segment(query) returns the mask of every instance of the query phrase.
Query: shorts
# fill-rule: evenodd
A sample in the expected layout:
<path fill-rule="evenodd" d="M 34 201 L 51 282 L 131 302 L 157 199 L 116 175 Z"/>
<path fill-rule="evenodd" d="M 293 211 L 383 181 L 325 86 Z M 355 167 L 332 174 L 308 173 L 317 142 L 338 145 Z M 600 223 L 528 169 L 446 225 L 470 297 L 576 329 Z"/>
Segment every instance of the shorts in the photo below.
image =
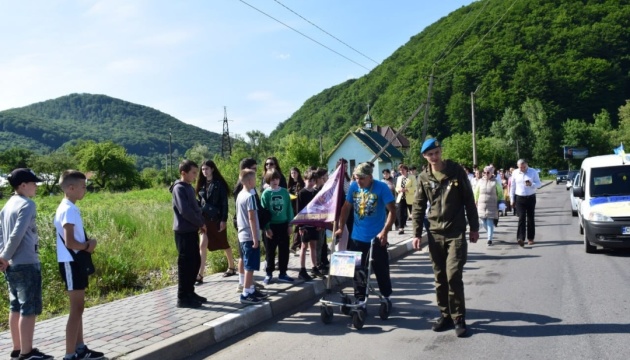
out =
<path fill-rule="evenodd" d="M 253 241 L 247 241 L 245 242 L 239 242 L 239 247 L 243 256 L 242 257 L 245 271 L 260 271 L 260 241 L 258 248 L 253 248 Z"/>
<path fill-rule="evenodd" d="M 10 312 L 19 312 L 23 316 L 41 315 L 42 309 L 42 285 L 41 266 L 39 262 L 34 264 L 26 264 L 10 265 L 5 272 L 5 278 L 8 284 L 10 305 Z"/>
<path fill-rule="evenodd" d="M 73 261 L 71 262 L 59 262 L 59 268 L 61 277 L 65 284 L 68 291 L 79 290 L 83 290 L 87 289 L 89 280 L 87 272 L 84 267 L 77 266 L 77 262 Z"/>
<path fill-rule="evenodd" d="M 307 228 L 304 228 L 304 234 L 301 238 L 301 242 L 303 243 L 307 243 L 311 241 L 319 241 L 321 237 L 320 231 L 316 230 L 316 228 L 309 227 L 305 227 Z"/>

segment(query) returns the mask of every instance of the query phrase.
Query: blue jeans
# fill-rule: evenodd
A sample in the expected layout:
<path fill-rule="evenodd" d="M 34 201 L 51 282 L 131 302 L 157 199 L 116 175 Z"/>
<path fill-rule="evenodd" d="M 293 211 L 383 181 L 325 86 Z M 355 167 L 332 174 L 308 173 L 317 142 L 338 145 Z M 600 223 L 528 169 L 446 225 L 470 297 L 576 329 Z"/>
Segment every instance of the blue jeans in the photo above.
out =
<path fill-rule="evenodd" d="M 487 232 L 487 236 L 489 242 L 493 240 L 494 228 L 494 220 L 496 219 L 490 218 L 480 218 L 480 221 Z"/>
<path fill-rule="evenodd" d="M 12 265 L 8 267 L 4 274 L 8 284 L 10 304 L 10 312 L 19 312 L 23 316 L 39 315 L 42 311 L 42 287 L 41 266 L 39 262 L 34 264 L 26 264 Z"/>

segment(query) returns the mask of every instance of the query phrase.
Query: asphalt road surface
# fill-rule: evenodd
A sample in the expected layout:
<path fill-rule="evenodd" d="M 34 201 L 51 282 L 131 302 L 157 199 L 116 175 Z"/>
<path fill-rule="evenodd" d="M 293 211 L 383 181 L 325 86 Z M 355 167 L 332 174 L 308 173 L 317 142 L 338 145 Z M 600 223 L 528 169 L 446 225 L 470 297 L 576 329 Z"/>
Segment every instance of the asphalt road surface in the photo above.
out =
<path fill-rule="evenodd" d="M 595 254 L 585 254 L 578 229 L 577 218 L 571 216 L 569 195 L 564 184 L 554 183 L 539 190 L 537 198 L 536 225 L 536 245 L 521 248 L 515 244 L 516 216 L 502 217 L 495 235 L 495 246 L 485 246 L 485 234 L 482 230 L 480 242 L 469 245 L 469 257 L 464 276 L 467 304 L 468 337 L 458 339 L 452 330 L 439 334 L 430 330 L 431 323 L 438 315 L 434 297 L 433 276 L 426 250 L 413 253 L 394 264 L 391 269 L 394 292 L 392 298 L 395 310 L 385 322 L 379 318 L 378 298 L 372 298 L 364 328 L 358 331 L 351 327 L 351 319 L 336 308 L 332 324 L 321 323 L 319 304 L 315 301 L 284 317 L 259 326 L 242 335 L 197 354 L 194 359 L 363 359 L 630 359 L 630 251 L 600 251 Z"/>

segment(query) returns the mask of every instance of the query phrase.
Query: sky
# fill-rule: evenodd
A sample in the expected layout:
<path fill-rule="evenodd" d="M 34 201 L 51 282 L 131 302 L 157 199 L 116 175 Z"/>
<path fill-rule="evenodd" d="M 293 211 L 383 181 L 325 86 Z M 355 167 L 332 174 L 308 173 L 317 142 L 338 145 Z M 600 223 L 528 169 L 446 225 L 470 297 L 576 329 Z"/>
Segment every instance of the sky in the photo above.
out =
<path fill-rule="evenodd" d="M 268 134 L 300 108 L 308 98 L 349 79 L 362 77 L 423 29 L 458 8 L 471 4 L 473 0 L 182 0 L 0 0 L 0 111 L 24 106 L 74 93 L 102 94 L 157 109 L 182 121 L 213 132 L 222 133 L 225 105 L 230 133 L 244 136 L 247 131 L 258 130 Z"/>

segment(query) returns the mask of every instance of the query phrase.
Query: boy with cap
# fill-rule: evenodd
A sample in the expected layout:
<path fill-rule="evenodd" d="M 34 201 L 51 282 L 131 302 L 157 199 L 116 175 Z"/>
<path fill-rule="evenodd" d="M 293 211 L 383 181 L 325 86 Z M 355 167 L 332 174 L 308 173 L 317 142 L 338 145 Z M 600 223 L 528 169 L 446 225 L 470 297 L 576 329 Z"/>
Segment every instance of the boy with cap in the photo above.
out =
<path fill-rule="evenodd" d="M 430 205 L 427 218 L 429 225 L 428 237 L 429 243 L 429 251 L 435 278 L 437 301 L 441 316 L 432 327 L 433 331 L 443 331 L 454 326 L 457 337 L 462 337 L 466 334 L 464 286 L 462 276 L 467 257 L 467 245 L 465 237 L 467 227 L 466 216 L 470 227 L 470 241 L 475 244 L 479 237 L 479 219 L 470 182 L 464 169 L 458 164 L 449 160 L 442 160 L 442 150 L 439 142 L 434 138 L 424 141 L 420 152 L 430 165 L 419 174 L 419 181 L 415 198 L 412 215 L 414 234 L 413 245 L 415 249 L 421 249 L 421 236 L 427 210 L 427 200 Z"/>
<path fill-rule="evenodd" d="M 395 220 L 395 198 L 385 182 L 373 180 L 373 165 L 369 163 L 361 163 L 355 169 L 353 174 L 355 179 L 350 185 L 341 212 L 338 226 L 335 235 L 340 238 L 350 211 L 354 210 L 354 222 L 349 246 L 350 250 L 361 252 L 361 265 L 355 273 L 354 282 L 354 295 L 356 300 L 361 301 L 365 300 L 366 287 L 369 279 L 364 279 L 369 260 L 367 256 L 371 246 L 372 252 L 372 267 L 377 280 L 380 292 L 391 310 L 391 304 L 390 297 L 392 290 L 389 267 L 389 256 L 387 251 L 388 239 L 388 232 Z"/>
<path fill-rule="evenodd" d="M 13 350 L 10 355 L 11 359 L 53 359 L 53 356 L 47 355 L 32 347 L 36 318 L 42 311 L 42 289 L 41 268 L 38 253 L 38 236 L 36 222 L 36 204 L 30 199 L 36 195 L 37 183 L 42 181 L 29 169 L 17 168 L 10 173 L 8 180 L 15 193 L 7 202 L 0 212 L 0 270 L 4 272 L 8 284 L 10 304 L 9 324 L 13 345 Z"/>

